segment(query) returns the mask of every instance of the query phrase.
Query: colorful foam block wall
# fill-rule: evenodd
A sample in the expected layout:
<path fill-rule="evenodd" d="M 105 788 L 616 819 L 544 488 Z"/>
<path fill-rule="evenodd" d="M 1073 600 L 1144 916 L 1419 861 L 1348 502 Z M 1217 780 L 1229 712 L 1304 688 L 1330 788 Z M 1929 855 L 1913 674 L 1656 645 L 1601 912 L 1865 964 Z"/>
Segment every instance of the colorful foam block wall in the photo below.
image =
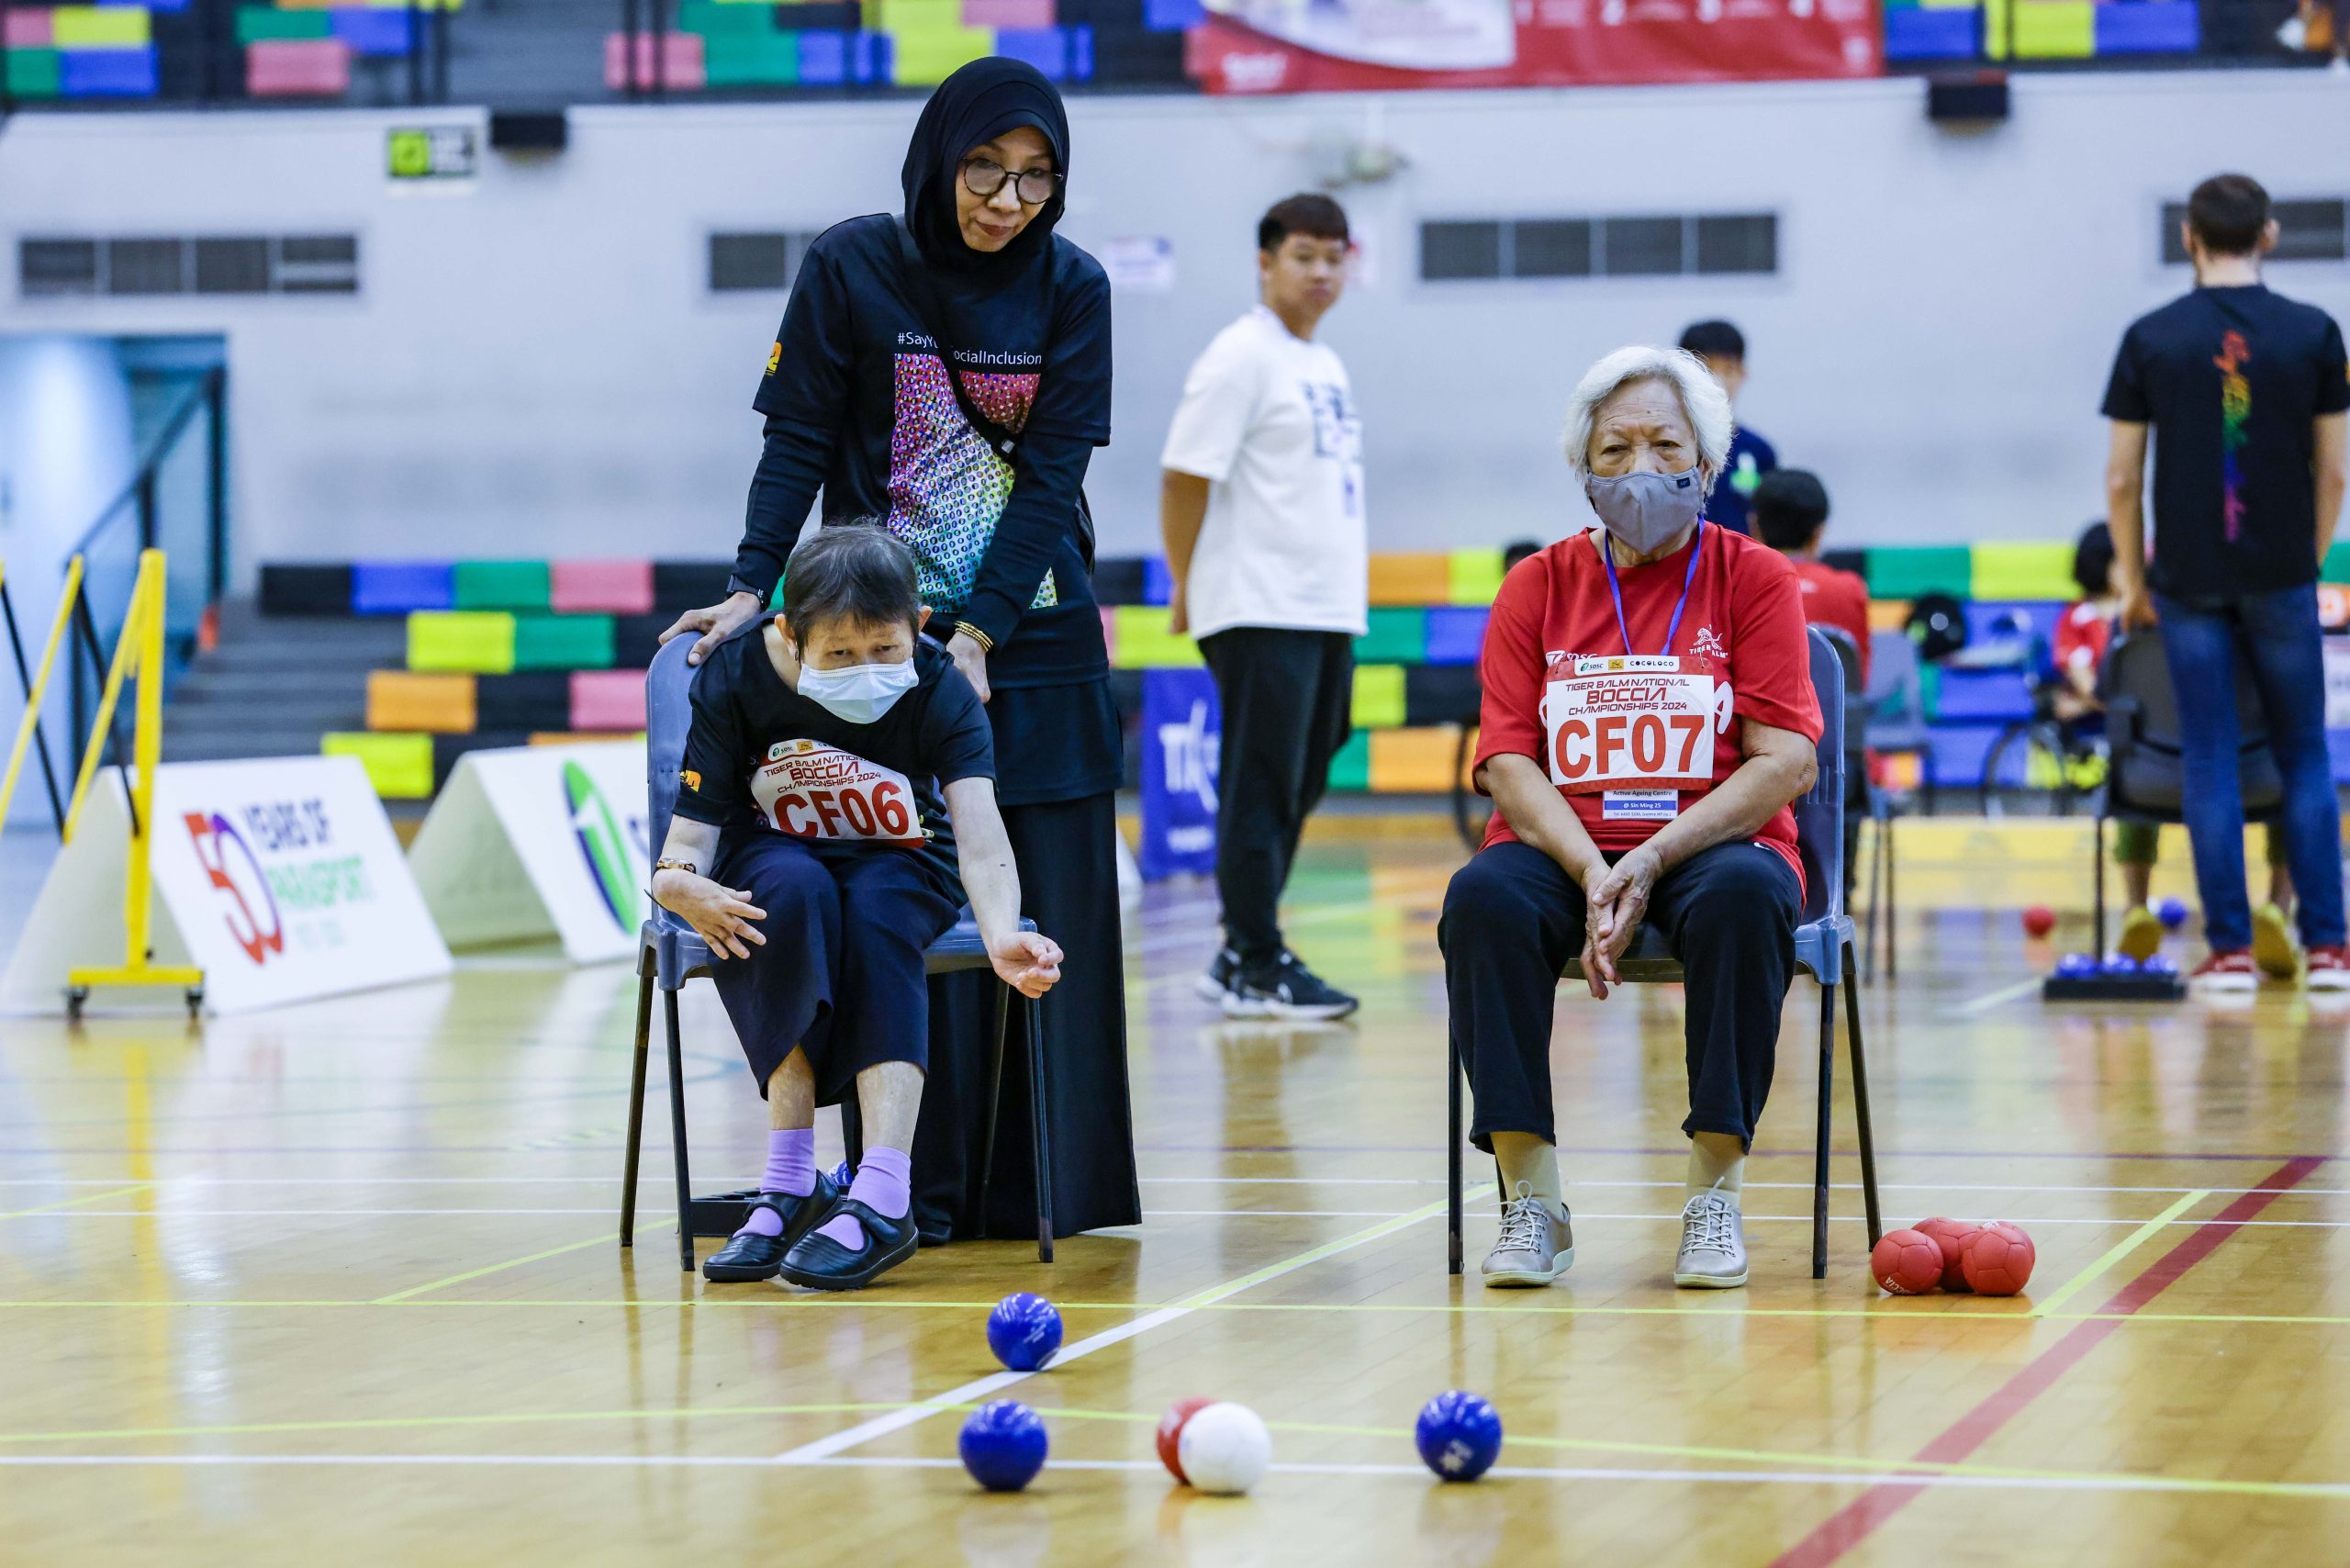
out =
<path fill-rule="evenodd" d="M 2195 0 L 1886 0 L 1884 10 L 1886 58 L 1893 62 L 1948 59 L 2079 60 L 2147 54 L 2191 54 L 2200 48 L 2201 26 Z"/>
<path fill-rule="evenodd" d="M 678 90 L 865 84 L 931 85 L 971 60 L 994 55 L 1024 60 L 1055 81 L 1080 83 L 1101 78 L 1130 84 L 1173 84 L 1184 81 L 1182 35 L 1204 15 L 1194 0 L 870 0 L 863 6 L 800 0 L 679 0 L 656 59 L 653 36 L 612 33 L 603 40 L 606 85 L 620 91 L 632 82 Z"/>
<path fill-rule="evenodd" d="M 163 95 L 166 60 L 177 55 L 192 59 L 207 46 L 204 19 L 191 0 L 147 0 L 142 4 L 102 2 L 84 5 L 10 5 L 5 10 L 5 73 L 9 93 L 25 99 L 150 98 Z M 408 0 L 279 0 L 236 6 L 233 35 L 244 56 L 246 92 L 252 96 L 338 97 L 350 88 L 354 60 L 405 56 L 411 47 L 412 15 Z M 418 0 L 420 10 L 457 10 L 464 0 Z"/>
<path fill-rule="evenodd" d="M 367 685 L 367 733 L 335 736 L 331 746 L 360 756 L 387 792 L 431 793 L 466 748 L 640 732 L 643 722 L 642 671 L 677 613 L 722 599 L 730 564 L 717 561 L 407 561 L 265 565 L 260 583 L 264 614 L 403 617 L 406 634 L 404 668 L 374 671 Z M 1381 554 L 1371 559 L 1368 629 L 1356 644 L 1352 739 L 1333 765 L 1334 789 L 1435 792 L 1449 789 L 1462 727 L 1474 723 L 1481 695 L 1476 670 L 1490 606 L 1503 576 L 1499 550 Z M 1939 592 L 1961 599 L 1977 641 L 2020 615 L 2045 640 L 2076 591 L 2069 577 L 2071 546 L 2059 543 L 1988 543 L 1959 547 L 1891 547 L 1832 553 L 1831 560 L 1869 582 L 1873 626 L 1898 633 L 1915 598 Z M 1970 785 L 2004 726 L 2031 712 L 2031 689 L 2020 670 L 1927 667 L 1923 680 L 1931 768 L 1944 786 Z M 1200 665 L 1197 644 L 1169 630 L 1171 579 L 1161 559 L 1128 556 L 1100 561 L 1094 580 L 1117 691 L 1131 698 L 1144 670 Z M 2329 584 L 2350 585 L 2350 541 L 2330 553 L 2323 575 Z M 1921 764 L 1893 758 L 1896 782 L 1913 781 Z M 2350 778 L 2350 734 L 2337 738 L 2344 776 Z M 2350 594 L 2338 594 L 2339 621 L 2350 622 Z"/>

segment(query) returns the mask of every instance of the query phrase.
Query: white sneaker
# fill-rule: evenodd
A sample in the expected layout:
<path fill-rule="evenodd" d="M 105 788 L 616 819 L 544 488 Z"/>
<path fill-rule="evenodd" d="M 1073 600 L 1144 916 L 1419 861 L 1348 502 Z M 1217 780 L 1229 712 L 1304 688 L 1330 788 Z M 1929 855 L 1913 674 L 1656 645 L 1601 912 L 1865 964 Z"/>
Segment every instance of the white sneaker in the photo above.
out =
<path fill-rule="evenodd" d="M 1688 1199 L 1683 1211 L 1684 1235 L 1675 1267 L 1674 1282 L 1678 1287 L 1724 1289 L 1744 1286 L 1748 1278 L 1748 1265 L 1740 1227 L 1740 1213 L 1737 1194 L 1718 1185 L 1714 1189 Z"/>
<path fill-rule="evenodd" d="M 1504 1205 L 1499 1238 L 1481 1268 L 1485 1286 L 1511 1288 L 1546 1286 L 1571 1267 L 1574 1254 L 1570 1215 L 1563 1208 L 1554 1214 L 1548 1203 L 1533 1194 L 1529 1182 L 1516 1183 L 1516 1197 Z"/>

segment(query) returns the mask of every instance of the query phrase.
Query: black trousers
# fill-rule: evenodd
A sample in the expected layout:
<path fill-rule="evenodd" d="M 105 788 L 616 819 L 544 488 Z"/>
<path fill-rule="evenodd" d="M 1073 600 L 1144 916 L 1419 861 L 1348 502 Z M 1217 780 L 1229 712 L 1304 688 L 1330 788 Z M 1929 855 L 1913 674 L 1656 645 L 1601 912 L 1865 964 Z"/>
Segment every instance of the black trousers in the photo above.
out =
<path fill-rule="evenodd" d="M 1581 889 L 1550 857 L 1517 842 L 1505 842 L 1481 851 L 1450 880 L 1438 932 L 1445 960 L 1451 1034 L 1460 1051 L 1475 1098 L 1471 1139 L 1490 1153 L 1494 1131 L 1526 1133 L 1556 1143 L 1550 1056 L 1555 997 L 1561 972 L 1575 965 L 1585 936 L 1585 900 Z M 1647 917 L 1686 969 L 1685 1050 L 1690 1109 L 1682 1130 L 1732 1134 L 1750 1145 L 1771 1086 L 1783 1004 L 1794 970 L 1793 935 L 1801 903 L 1796 876 L 1778 853 L 1745 840 L 1712 846 L 1668 871 L 1653 888 Z"/>
<path fill-rule="evenodd" d="M 954 924 L 961 893 L 953 879 L 908 851 L 888 847 L 815 847 L 778 833 L 729 835 L 712 872 L 726 886 L 746 890 L 767 916 L 758 926 L 767 940 L 739 959 L 713 955 L 712 979 L 763 1096 L 771 1074 L 798 1044 L 811 1061 L 820 1106 L 854 1098 L 856 1072 L 882 1062 L 903 1061 L 925 1070 L 929 1057 L 924 949 Z"/>
<path fill-rule="evenodd" d="M 1023 885 L 1024 913 L 1065 950 L 1061 979 L 1043 1002 L 1045 1067 L 1056 1227 L 1061 1235 L 1141 1222 L 1127 1074 L 1121 919 L 1116 874 L 1115 793 L 1107 791 L 1073 801 L 1003 807 L 1002 813 Z M 930 989 L 930 1067 L 912 1154 L 913 1213 L 925 1243 L 984 1237 L 1033 1238 L 1035 1233 L 1030 1095 L 1018 1009 L 1028 1003 L 1014 997 L 988 1210 L 979 1210 L 994 1018 L 1000 985 L 990 973 L 982 971 L 936 978 Z"/>
<path fill-rule="evenodd" d="M 1330 761 L 1349 735 L 1353 667 L 1352 639 L 1347 633 L 1239 626 L 1213 633 L 1199 643 L 1218 690 L 1222 723 L 1218 777 L 1217 880 L 1227 942 L 1244 962 L 1274 958 L 1283 948 L 1277 909 L 1306 820 L 1326 792 Z"/>

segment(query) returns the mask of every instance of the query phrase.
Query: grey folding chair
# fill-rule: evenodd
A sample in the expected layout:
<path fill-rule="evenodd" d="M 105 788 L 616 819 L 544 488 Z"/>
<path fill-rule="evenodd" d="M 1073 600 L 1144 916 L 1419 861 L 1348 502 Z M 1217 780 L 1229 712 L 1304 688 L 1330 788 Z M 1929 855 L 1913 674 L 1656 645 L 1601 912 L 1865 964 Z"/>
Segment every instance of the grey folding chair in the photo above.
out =
<path fill-rule="evenodd" d="M 1820 987 L 1817 1119 L 1813 1205 L 1812 1276 L 1826 1277 L 1836 992 L 1842 989 L 1868 1238 L 1872 1249 L 1882 1233 L 1853 950 L 1854 925 L 1843 908 L 1844 734 L 1843 666 L 1830 639 L 1817 627 L 1808 630 L 1809 671 L 1824 720 L 1814 787 L 1793 804 L 1799 846 L 1806 865 L 1806 904 L 1794 935 L 1797 966 L 1812 975 Z M 1448 1271 L 1457 1275 L 1463 1270 L 1463 1069 L 1458 1044 L 1449 1033 Z M 1679 982 L 1685 973 L 1655 928 L 1643 925 L 1616 967 L 1628 983 Z"/>
<path fill-rule="evenodd" d="M 730 1193 L 695 1199 L 690 1191 L 677 997 L 686 980 L 710 975 L 713 961 L 705 942 L 685 922 L 655 903 L 641 929 L 633 1058 L 620 1232 L 621 1246 L 632 1248 L 653 994 L 660 991 L 664 1006 L 681 1269 L 694 1270 L 696 1236 L 729 1236 L 744 1223 L 754 1193 Z M 691 718 L 689 690 L 696 668 L 686 661 L 695 638 L 680 636 L 660 649 L 647 673 L 648 824 L 653 846 L 665 844 L 677 799 Z M 1055 1255 L 1040 1002 L 1024 998 L 1023 1012 L 1030 1081 L 1039 1260 L 1049 1263 Z M 967 913 L 926 950 L 926 971 L 933 976 L 991 967 L 976 922 Z M 1000 985 L 990 1065 L 990 1098 L 981 1170 L 992 1171 L 1012 989 Z M 1023 919 L 1022 930 L 1035 931 L 1034 923 Z"/>

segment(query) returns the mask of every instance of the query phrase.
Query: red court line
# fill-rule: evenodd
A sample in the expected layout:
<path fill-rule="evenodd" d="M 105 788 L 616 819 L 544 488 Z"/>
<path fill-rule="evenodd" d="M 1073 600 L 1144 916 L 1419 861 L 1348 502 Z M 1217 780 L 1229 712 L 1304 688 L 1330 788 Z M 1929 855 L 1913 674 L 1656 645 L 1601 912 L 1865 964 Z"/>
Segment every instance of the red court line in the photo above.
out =
<path fill-rule="evenodd" d="M 2080 1323 L 1917 1453 L 1919 1462 L 1948 1465 L 1964 1461 L 2041 1394 L 2120 1327 L 2122 1318 L 2141 1309 L 2285 1192 L 2300 1182 L 2325 1162 L 2322 1157 L 2304 1156 L 2287 1162 L 2196 1230 L 2117 1293 L 2099 1311 L 2100 1316 Z M 1770 1568 L 1827 1568 L 1932 1484 L 1928 1480 L 1886 1482 L 1874 1484 L 1774 1561 Z"/>

